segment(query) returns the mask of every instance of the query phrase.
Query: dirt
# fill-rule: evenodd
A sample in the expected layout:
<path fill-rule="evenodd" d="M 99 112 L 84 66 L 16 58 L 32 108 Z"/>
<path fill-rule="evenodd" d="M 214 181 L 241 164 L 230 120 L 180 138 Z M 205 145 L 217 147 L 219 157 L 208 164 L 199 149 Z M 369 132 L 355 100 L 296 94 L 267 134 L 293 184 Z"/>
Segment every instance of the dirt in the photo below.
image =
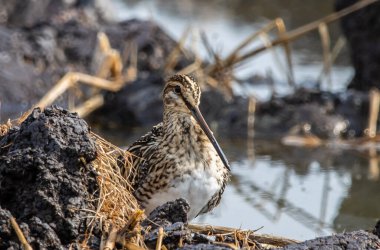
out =
<path fill-rule="evenodd" d="M 365 231 L 361 230 L 359 231 L 350 232 L 324 237 L 322 237 L 302 242 L 301 243 L 287 246 L 281 249 L 287 250 L 310 249 L 332 249 L 337 250 L 360 249 L 371 249 L 375 250 L 380 248 L 380 239 L 375 235 Z"/>
<path fill-rule="evenodd" d="M 12 128 L 7 135 L 0 138 L 0 217 L 2 230 L 0 232 L 0 248 L 3 249 L 12 246 L 19 246 L 7 219 L 12 215 L 20 225 L 28 241 L 34 249 L 47 249 L 66 248 L 85 232 L 86 226 L 85 219 L 92 214 L 84 209 L 91 209 L 92 205 L 88 200 L 92 195 L 96 195 L 97 185 L 94 173 L 89 163 L 96 158 L 95 144 L 89 135 L 89 128 L 85 121 L 81 119 L 76 115 L 56 107 L 46 109 L 43 113 L 38 108 L 18 127 Z"/>
<path fill-rule="evenodd" d="M 367 91 L 374 87 L 379 88 L 380 86 L 380 71 L 378 70 L 380 66 L 380 46 L 379 48 L 380 40 L 380 20 L 378 17 L 380 10 L 380 3 L 377 2 L 345 17 L 343 17 L 340 21 L 343 33 L 347 39 L 351 55 L 351 61 L 355 71 L 354 77 L 348 87 L 356 90 Z M 359 1 L 357 0 L 335 0 L 335 6 L 336 10 L 341 10 Z"/>
<path fill-rule="evenodd" d="M 181 198 L 174 201 L 168 202 L 158 207 L 151 212 L 146 220 L 143 221 L 141 225 L 145 227 L 149 226 L 153 229 L 156 229 L 161 226 L 162 227 L 169 226 L 177 222 L 186 223 L 188 222 L 187 215 L 190 209 L 190 207 L 186 200 Z"/>
<path fill-rule="evenodd" d="M 376 235 L 380 238 L 380 220 L 379 220 L 376 225 L 372 233 Z"/>

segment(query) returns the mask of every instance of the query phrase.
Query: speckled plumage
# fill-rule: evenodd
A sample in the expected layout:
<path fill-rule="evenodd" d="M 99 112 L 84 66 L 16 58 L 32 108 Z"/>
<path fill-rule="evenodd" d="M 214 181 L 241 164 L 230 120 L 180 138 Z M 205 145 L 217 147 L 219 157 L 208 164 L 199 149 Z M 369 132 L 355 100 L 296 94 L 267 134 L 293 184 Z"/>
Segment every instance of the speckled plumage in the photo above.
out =
<path fill-rule="evenodd" d="M 134 182 L 135 196 L 148 214 L 156 207 L 170 201 L 180 198 L 186 199 L 190 204 L 189 220 L 201 213 L 205 213 L 213 209 L 219 202 L 229 176 L 229 167 L 222 160 L 209 138 L 193 115 L 199 104 L 200 96 L 200 89 L 197 83 L 190 77 L 183 75 L 175 75 L 168 80 L 163 92 L 164 111 L 163 122 L 153 127 L 151 131 L 130 146 L 128 150 L 135 156 L 133 162 L 137 170 L 137 175 Z"/>

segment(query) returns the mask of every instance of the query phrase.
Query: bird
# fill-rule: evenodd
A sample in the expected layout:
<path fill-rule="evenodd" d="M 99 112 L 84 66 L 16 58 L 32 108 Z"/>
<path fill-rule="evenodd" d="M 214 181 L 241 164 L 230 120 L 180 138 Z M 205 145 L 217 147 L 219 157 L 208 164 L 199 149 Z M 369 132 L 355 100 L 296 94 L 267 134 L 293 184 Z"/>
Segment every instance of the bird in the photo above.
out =
<path fill-rule="evenodd" d="M 188 220 L 191 220 L 199 215 L 210 211 L 219 204 L 223 193 L 230 176 L 230 164 L 202 115 L 199 109 L 201 92 L 199 84 L 190 75 L 173 75 L 167 80 L 162 93 L 163 103 L 163 121 L 152 128 L 152 130 L 130 145 L 127 149 L 133 156 L 132 164 L 136 172 L 133 184 L 134 194 L 138 202 L 148 216 L 156 207 L 180 198 L 185 199 L 189 204 Z"/>

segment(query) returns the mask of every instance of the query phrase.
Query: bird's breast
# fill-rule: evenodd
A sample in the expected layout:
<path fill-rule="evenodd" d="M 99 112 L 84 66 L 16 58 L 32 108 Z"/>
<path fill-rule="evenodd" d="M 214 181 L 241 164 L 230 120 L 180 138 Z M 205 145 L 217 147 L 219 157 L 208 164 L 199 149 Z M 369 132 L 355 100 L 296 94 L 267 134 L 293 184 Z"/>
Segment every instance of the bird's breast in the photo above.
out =
<path fill-rule="evenodd" d="M 221 189 L 222 183 L 221 179 L 223 174 L 214 166 L 206 166 L 206 163 L 198 162 L 194 161 L 194 162 L 189 161 L 177 167 L 182 171 L 176 171 L 175 177 L 171 180 L 166 188 L 153 195 L 146 207 L 146 211 L 149 213 L 156 207 L 165 203 L 179 198 L 183 198 L 187 200 L 190 206 L 190 211 L 187 217 L 191 220 L 197 215 L 213 196 L 216 193 Z"/>

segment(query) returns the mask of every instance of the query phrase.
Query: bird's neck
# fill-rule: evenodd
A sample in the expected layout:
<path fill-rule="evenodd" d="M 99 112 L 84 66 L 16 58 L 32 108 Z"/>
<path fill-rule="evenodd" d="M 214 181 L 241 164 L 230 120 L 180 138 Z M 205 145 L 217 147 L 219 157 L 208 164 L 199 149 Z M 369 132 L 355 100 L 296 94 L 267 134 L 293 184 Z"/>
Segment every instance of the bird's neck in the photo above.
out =
<path fill-rule="evenodd" d="M 191 114 L 185 113 L 180 112 L 164 111 L 163 127 L 164 131 L 163 141 L 171 154 L 178 154 L 178 149 L 183 149 L 187 156 L 194 159 L 200 159 L 205 157 L 213 151 L 212 145 L 208 139 L 206 135 Z"/>
<path fill-rule="evenodd" d="M 189 128 L 193 128 L 197 126 L 199 126 L 198 125 L 194 118 L 190 114 L 183 112 L 175 111 L 168 109 L 169 110 L 164 110 L 164 114 L 163 121 L 164 128 L 167 132 L 171 132 L 175 133 L 176 131 L 180 131 L 185 130 Z"/>
<path fill-rule="evenodd" d="M 169 137 L 165 139 L 175 142 L 176 141 L 181 141 L 184 143 L 196 143 L 197 139 L 199 142 L 208 141 L 207 137 L 201 128 L 191 114 L 187 113 L 170 110 L 165 110 L 164 113 L 163 126 L 165 131 L 165 135 Z"/>

